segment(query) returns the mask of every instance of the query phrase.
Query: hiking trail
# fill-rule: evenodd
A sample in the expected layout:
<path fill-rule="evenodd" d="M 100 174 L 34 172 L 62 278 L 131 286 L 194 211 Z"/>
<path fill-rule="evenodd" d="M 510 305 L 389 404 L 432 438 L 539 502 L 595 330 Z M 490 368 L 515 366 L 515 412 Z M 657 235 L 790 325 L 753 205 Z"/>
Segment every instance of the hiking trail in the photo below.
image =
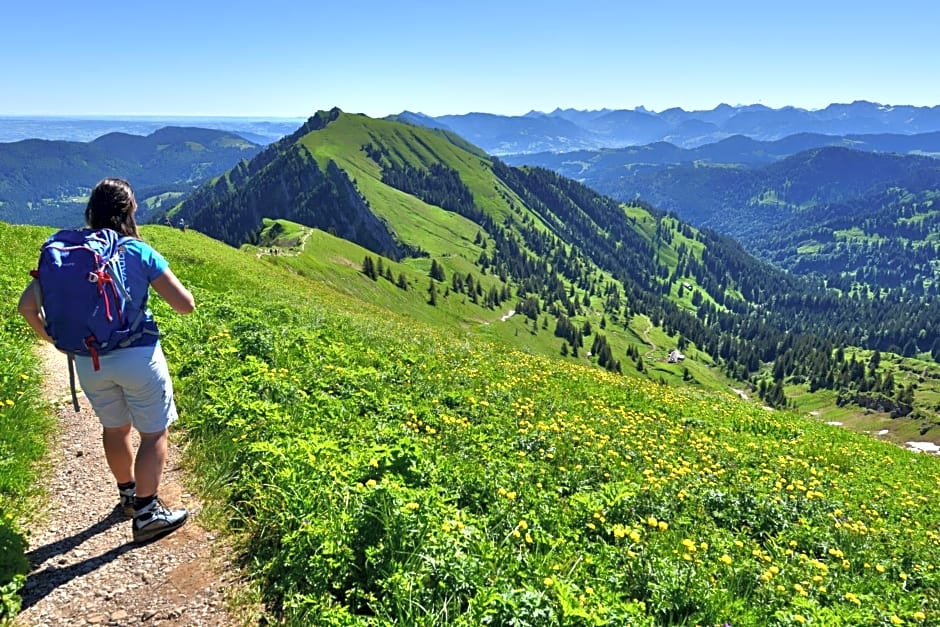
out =
<path fill-rule="evenodd" d="M 66 358 L 51 345 L 44 342 L 39 350 L 43 366 L 43 396 L 57 416 L 58 426 L 50 444 L 45 476 L 40 480 L 46 497 L 31 524 L 27 557 L 32 567 L 22 592 L 22 610 L 12 623 L 18 627 L 72 625 L 195 625 L 215 627 L 250 624 L 229 614 L 228 594 L 238 589 L 240 580 L 219 537 L 199 526 L 200 501 L 184 489 L 179 449 L 173 442 L 172 426 L 169 456 L 159 496 L 171 507 L 185 506 L 190 510 L 190 519 L 182 528 L 159 540 L 141 545 L 132 543 L 131 522 L 119 512 L 116 485 L 104 459 L 100 425 L 83 394 L 79 396 L 81 412 L 72 409 Z"/>
<path fill-rule="evenodd" d="M 312 234 L 315 229 L 309 228 L 304 228 L 297 245 L 286 248 L 274 245 L 264 247 L 259 249 L 255 257 L 259 259 L 264 255 L 287 256 L 298 256 L 304 251 L 307 240 Z"/>
<path fill-rule="evenodd" d="M 644 356 L 646 359 L 650 359 L 657 350 L 658 348 L 654 342 L 651 339 L 649 335 L 651 330 L 653 329 L 653 324 L 651 320 L 648 326 L 643 332 L 643 337 L 650 346 L 650 350 L 645 353 Z"/>

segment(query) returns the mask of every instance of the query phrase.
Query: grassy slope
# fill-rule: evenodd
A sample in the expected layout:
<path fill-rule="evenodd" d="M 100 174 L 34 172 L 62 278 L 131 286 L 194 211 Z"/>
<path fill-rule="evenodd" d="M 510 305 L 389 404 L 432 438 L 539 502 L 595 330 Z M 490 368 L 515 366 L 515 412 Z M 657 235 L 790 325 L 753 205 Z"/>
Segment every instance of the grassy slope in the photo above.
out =
<path fill-rule="evenodd" d="M 480 228 L 467 219 L 427 204 L 414 197 L 381 183 L 381 170 L 359 147 L 374 140 L 373 133 L 381 141 L 395 146 L 413 163 L 432 162 L 440 159 L 459 170 L 462 178 L 474 194 L 475 200 L 483 209 L 506 210 L 492 188 L 492 176 L 487 177 L 489 170 L 479 165 L 480 158 L 437 135 L 398 124 L 355 115 L 344 115 L 324 129 L 310 134 L 302 140 L 323 168 L 328 159 L 336 161 L 354 180 L 376 214 L 388 221 L 405 241 L 419 242 L 433 256 L 456 254 L 475 259 L 481 250 L 472 243 Z"/>
<path fill-rule="evenodd" d="M 410 624 L 479 624 L 485 614 L 503 621 L 543 614 L 570 625 L 612 621 L 624 624 L 798 624 L 798 616 L 826 624 L 937 621 L 939 521 L 930 503 L 940 483 L 940 459 L 913 454 L 781 412 L 768 413 L 725 396 L 679 389 L 506 350 L 452 326 L 442 331 L 359 300 L 381 289 L 390 303 L 397 288 L 374 284 L 352 267 L 358 251 L 318 233 L 306 242 L 340 264 L 302 263 L 328 282 L 304 280 L 286 256 L 256 258 L 189 232 L 147 226 L 144 234 L 167 258 L 201 305 L 185 319 L 154 303 L 177 382 L 194 477 L 245 539 L 246 560 L 273 607 L 299 625 L 317 616 L 324 624 L 356 624 L 348 613 L 367 609 L 381 620 Z M 36 247 L 14 244 L 12 255 L 24 266 Z"/>
<path fill-rule="evenodd" d="M 0 315 L 0 624 L 19 609 L 19 597 L 13 593 L 21 587 L 29 566 L 24 556 L 27 545 L 23 532 L 24 523 L 31 514 L 32 499 L 36 497 L 36 475 L 42 471 L 41 459 L 45 453 L 47 438 L 55 424 L 54 418 L 44 406 L 40 396 L 39 364 L 32 350 L 33 334 L 16 312 L 16 304 L 23 289 L 29 281 L 28 271 L 34 268 L 39 246 L 51 230 L 44 228 L 23 226 L 12 228 L 0 222 L 0 263 L 4 270 L 0 278 L 0 301 L 4 302 Z"/>
<path fill-rule="evenodd" d="M 790 453 L 793 457 L 799 458 L 799 452 L 801 449 L 806 457 L 817 459 L 819 467 L 840 467 L 844 468 L 851 467 L 854 473 L 863 473 L 870 472 L 871 466 L 867 469 L 856 461 L 854 464 L 849 461 L 852 457 L 867 458 L 869 454 L 865 446 L 878 446 L 852 440 L 851 436 L 842 434 L 837 430 L 828 429 L 824 427 L 822 431 L 815 431 L 813 427 L 801 425 L 798 429 L 801 434 L 798 440 L 788 445 L 788 450 L 794 447 L 798 450 Z M 356 346 L 357 342 L 363 340 L 355 338 L 355 331 L 370 338 L 366 343 L 374 346 L 376 351 L 380 351 L 384 348 L 389 349 L 388 345 L 380 343 L 378 336 L 388 331 L 389 324 L 403 324 L 399 323 L 379 323 L 374 316 L 378 313 L 383 318 L 387 317 L 380 312 L 368 313 L 369 308 L 365 308 L 365 312 L 363 316 L 356 319 L 345 320 L 343 324 L 344 333 L 349 331 L 351 327 L 354 331 L 354 335 L 350 340 L 350 346 Z M 291 293 L 295 301 L 300 294 L 314 301 L 325 302 L 333 310 L 342 310 L 353 307 L 358 307 L 357 303 L 346 301 L 336 295 L 325 291 L 321 292 L 315 289 L 310 291 L 297 289 L 299 286 L 295 283 Z M 660 406 L 666 414 L 677 412 L 681 414 L 685 410 L 681 409 L 688 401 L 681 400 L 682 394 L 674 399 L 667 393 L 664 397 L 658 393 L 655 388 L 649 389 L 644 388 L 649 395 L 648 400 L 652 402 L 652 407 Z M 868 474 L 864 477 L 855 478 L 850 482 L 852 486 L 862 486 L 885 485 L 892 483 L 892 473 L 880 476 Z M 714 399 L 712 403 L 713 410 L 726 413 L 733 420 L 743 420 L 742 407 L 728 406 L 725 401 Z M 337 276 L 337 285 L 345 286 L 348 291 L 352 289 L 351 285 L 356 283 L 359 275 L 355 271 L 350 274 L 344 274 Z M 883 459 L 886 454 L 893 459 L 910 459 L 912 462 L 915 458 L 908 456 L 895 457 L 901 453 L 880 449 L 870 449 L 871 453 Z M 882 492 L 873 495 L 879 506 L 890 511 L 897 503 L 892 504 L 883 490 Z M 694 420 L 703 420 L 710 424 L 714 421 L 719 425 L 722 419 L 722 415 L 702 414 L 699 409 Z M 778 432 L 770 431 L 762 434 L 761 436 L 774 438 L 775 442 L 765 442 L 759 446 L 765 446 L 774 451 L 778 440 L 782 434 Z M 840 505 L 843 498 L 851 497 L 861 499 L 855 504 L 861 503 L 863 512 L 868 499 L 856 493 L 855 490 L 861 490 L 861 487 L 853 487 L 848 495 L 839 498 Z M 670 451 L 661 451 L 662 459 L 668 459 L 673 455 L 681 457 L 678 448 Z M 320 243 L 324 252 L 332 252 L 329 248 L 329 236 L 323 236 Z M 338 250 L 333 253 L 343 255 L 348 260 L 349 256 L 358 252 L 353 249 L 345 251 Z M 810 449 L 802 449 L 802 442 L 807 442 L 817 440 L 810 455 Z M 928 478 L 924 468 L 920 468 L 916 473 L 924 479 Z M 332 245 L 341 249 L 345 243 L 333 240 Z M 458 346 L 468 346 L 461 340 L 458 336 L 457 341 Z M 349 263 L 340 263 L 340 267 L 351 268 Z M 360 284 L 367 286 L 371 282 L 359 280 Z M 336 347 L 339 353 L 346 353 L 348 349 L 342 349 Z M 783 430 L 797 428 L 792 426 L 779 427 Z M 922 487 L 929 488 L 931 479 L 927 481 Z M 789 425 L 788 418 L 783 418 L 782 424 Z M 421 336 L 423 332 L 407 331 Z M 831 456 L 824 453 L 827 448 L 831 451 Z M 370 332 L 363 331 L 363 327 L 370 327 Z M 909 610 L 908 614 L 912 616 L 916 610 Z M 403 328 L 411 327 L 410 323 L 405 323 Z M 603 375 L 595 373 L 600 379 L 605 379 Z M 725 441 L 724 446 L 732 446 L 730 442 Z M 435 338 L 434 342 L 440 342 L 442 338 Z M 839 483 L 838 479 L 832 478 L 835 484 Z M 381 387 L 374 392 L 381 394 Z M 377 364 L 382 365 L 381 360 L 375 360 Z M 279 259 L 277 263 L 282 263 L 285 259 Z M 674 401 L 676 403 L 674 407 L 669 405 Z M 848 453 L 849 448 L 856 452 Z M 558 402 L 557 398 L 548 400 Z M 339 338 L 332 336 L 333 341 Z M 198 280 L 195 276 L 190 280 Z M 361 285 L 359 289 L 367 289 Z M 829 442 L 828 446 L 822 442 Z M 168 240 L 167 245 L 172 244 Z M 450 349 L 442 347 L 446 351 Z M 510 375 L 507 371 L 504 375 Z M 776 419 L 772 423 L 777 424 Z M 750 411 L 743 408 L 745 412 Z M 251 286 L 247 286 L 250 291 Z M 801 431 L 806 428 L 806 432 Z M 919 524 L 915 522 L 915 527 Z"/>
<path fill-rule="evenodd" d="M 430 260 L 426 259 L 398 263 L 384 259 L 383 264 L 391 269 L 396 281 L 400 273 L 406 276 L 409 287 L 407 293 L 384 279 L 374 282 L 364 280 L 360 271 L 363 258 L 372 253 L 350 242 L 333 237 L 321 231 L 313 230 L 304 249 L 264 257 L 273 263 L 294 268 L 303 275 L 325 283 L 340 292 L 362 299 L 423 322 L 444 327 L 456 326 L 463 332 L 486 339 L 494 339 L 526 351 L 545 356 L 559 356 L 562 340 L 554 336 L 554 320 L 544 328 L 545 316 L 540 317 L 533 334 L 532 322 L 519 315 L 506 317 L 515 303 L 511 300 L 499 311 L 475 305 L 463 294 L 445 295 L 450 275 L 453 271 L 477 273 L 477 269 L 467 260 L 455 255 L 443 258 L 441 262 L 447 269 L 447 279 L 439 289 L 438 306 L 427 306 L 428 272 Z M 643 355 L 647 376 L 669 383 L 681 383 L 685 368 L 697 384 L 713 390 L 727 390 L 730 382 L 713 368 L 711 358 L 692 347 L 686 351 L 688 360 L 681 364 L 667 364 L 664 355 L 675 346 L 676 338 L 667 336 L 644 316 L 637 316 L 626 330 L 612 324 L 601 330 L 600 302 L 596 302 L 593 312 L 573 319 L 579 326 L 587 319 L 595 331 L 606 336 L 616 355 L 625 355 L 629 346 L 636 346 Z M 587 350 L 582 350 L 577 358 L 568 356 L 568 360 L 587 365 L 591 364 Z M 623 372 L 637 374 L 633 361 L 622 357 Z M 494 277 L 482 277 L 484 291 L 498 282 Z M 293 232 L 297 225 L 285 226 L 285 232 Z M 588 336 L 585 343 L 589 346 L 594 336 Z"/>

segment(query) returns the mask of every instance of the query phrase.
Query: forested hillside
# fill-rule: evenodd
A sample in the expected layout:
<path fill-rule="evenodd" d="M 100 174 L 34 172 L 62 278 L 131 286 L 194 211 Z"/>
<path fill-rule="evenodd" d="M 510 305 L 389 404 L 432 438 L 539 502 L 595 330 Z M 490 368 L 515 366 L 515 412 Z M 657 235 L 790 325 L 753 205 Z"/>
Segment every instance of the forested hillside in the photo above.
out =
<path fill-rule="evenodd" d="M 740 137 L 688 151 L 654 145 L 610 152 L 517 156 L 514 161 L 540 163 L 581 180 L 593 188 L 625 200 L 641 198 L 696 225 L 714 229 L 739 240 L 750 253 L 796 274 L 817 276 L 846 293 L 858 288 L 878 292 L 897 289 L 917 294 L 936 289 L 935 247 L 940 231 L 934 217 L 934 199 L 940 191 L 940 160 L 930 157 L 871 151 L 876 144 L 887 150 L 929 145 L 928 136 L 846 138 L 828 138 L 838 146 L 815 148 L 785 157 L 787 152 L 813 138 L 796 136 L 768 144 Z"/>
<path fill-rule="evenodd" d="M 462 294 L 485 308 L 508 306 L 531 320 L 533 327 L 555 327 L 562 354 L 576 356 L 586 349 L 585 337 L 598 328 L 589 352 L 599 365 L 613 371 L 646 369 L 640 351 L 615 337 L 621 333 L 638 334 L 638 315 L 660 329 L 680 351 L 693 346 L 728 377 L 749 385 L 769 403 L 778 406 L 788 403 L 786 387 L 795 383 L 839 393 L 839 403 L 854 403 L 932 422 L 933 410 L 916 401 L 915 380 L 876 368 L 857 370 L 854 363 L 865 357 L 845 352 L 848 347 L 925 357 L 938 343 L 938 309 L 896 293 L 835 290 L 820 281 L 802 280 L 755 260 L 733 241 L 710 231 L 701 231 L 644 203 L 625 205 L 545 169 L 510 167 L 443 132 L 334 111 L 317 114 L 294 134 L 269 147 L 255 159 L 212 181 L 170 212 L 201 231 L 235 245 L 258 240 L 263 218 L 285 218 L 332 232 L 392 261 L 401 261 L 430 270 L 426 297 L 433 305 L 440 294 Z M 872 160 L 856 177 L 815 193 L 829 198 L 863 187 L 885 163 L 868 154 L 859 161 Z M 830 156 L 821 152 L 793 162 L 820 168 Z M 810 192 L 799 186 L 790 193 L 804 197 Z"/>
<path fill-rule="evenodd" d="M 255 156 L 262 148 L 230 132 L 184 127 L 164 127 L 144 137 L 122 133 L 109 133 L 89 142 L 56 141 L 33 139 L 0 144 L 0 220 L 15 223 L 49 225 L 63 227 L 81 225 L 87 194 L 101 178 L 118 176 L 133 182 L 143 218 L 155 207 L 170 198 L 177 199 L 191 192 L 198 184 L 229 169 L 242 160 Z"/>

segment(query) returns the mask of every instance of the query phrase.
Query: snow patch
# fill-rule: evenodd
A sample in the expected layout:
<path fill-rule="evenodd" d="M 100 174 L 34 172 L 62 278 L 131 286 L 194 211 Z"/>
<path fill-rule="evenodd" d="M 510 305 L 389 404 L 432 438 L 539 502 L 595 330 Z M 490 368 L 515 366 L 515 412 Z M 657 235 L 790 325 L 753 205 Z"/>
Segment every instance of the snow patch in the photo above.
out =
<path fill-rule="evenodd" d="M 907 447 L 914 451 L 921 452 L 940 454 L 940 446 L 931 442 L 910 442 L 906 442 Z"/>

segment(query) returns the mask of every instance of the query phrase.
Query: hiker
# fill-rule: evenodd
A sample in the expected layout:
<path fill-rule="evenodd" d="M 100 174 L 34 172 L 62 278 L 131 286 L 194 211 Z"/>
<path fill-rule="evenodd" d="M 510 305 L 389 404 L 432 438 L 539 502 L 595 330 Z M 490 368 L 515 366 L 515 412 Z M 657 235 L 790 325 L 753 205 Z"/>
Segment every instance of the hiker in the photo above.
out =
<path fill-rule="evenodd" d="M 123 276 L 126 296 L 143 314 L 141 327 L 144 331 L 126 347 L 119 347 L 99 355 L 75 355 L 75 370 L 82 388 L 103 427 L 103 444 L 106 460 L 118 486 L 120 506 L 125 516 L 132 516 L 133 541 L 144 542 L 162 536 L 182 526 L 188 518 L 187 509 L 169 509 L 157 496 L 167 456 L 168 427 L 177 417 L 172 385 L 155 322 L 147 306 L 150 286 L 178 313 L 187 314 L 195 310 L 193 295 L 180 282 L 159 253 L 140 239 L 135 218 L 137 204 L 131 185 L 123 179 L 107 178 L 98 183 L 91 193 L 85 212 L 87 230 L 110 229 L 130 238 L 121 248 L 116 266 Z M 18 309 L 42 340 L 55 343 L 46 327 L 38 277 L 22 292 Z M 140 443 L 135 456 L 131 436 L 131 426 L 139 432 Z"/>

